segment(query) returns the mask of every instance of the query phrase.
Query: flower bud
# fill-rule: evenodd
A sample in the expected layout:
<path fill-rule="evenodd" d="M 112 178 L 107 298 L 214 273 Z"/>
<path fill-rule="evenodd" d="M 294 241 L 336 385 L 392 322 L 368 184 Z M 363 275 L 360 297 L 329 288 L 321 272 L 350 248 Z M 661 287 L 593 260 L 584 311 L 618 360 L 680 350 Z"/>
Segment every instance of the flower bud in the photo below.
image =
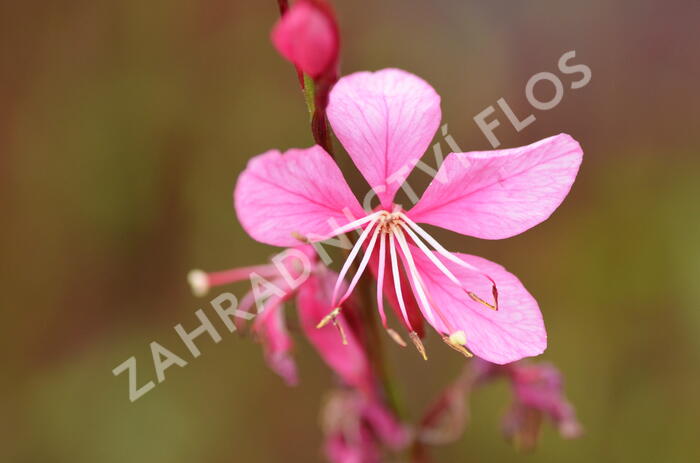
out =
<path fill-rule="evenodd" d="M 339 37 L 337 25 L 333 14 L 329 6 L 317 0 L 299 0 L 282 16 L 272 30 L 271 39 L 278 52 L 303 72 L 316 79 L 323 75 L 332 71 L 337 64 L 339 49 Z"/>

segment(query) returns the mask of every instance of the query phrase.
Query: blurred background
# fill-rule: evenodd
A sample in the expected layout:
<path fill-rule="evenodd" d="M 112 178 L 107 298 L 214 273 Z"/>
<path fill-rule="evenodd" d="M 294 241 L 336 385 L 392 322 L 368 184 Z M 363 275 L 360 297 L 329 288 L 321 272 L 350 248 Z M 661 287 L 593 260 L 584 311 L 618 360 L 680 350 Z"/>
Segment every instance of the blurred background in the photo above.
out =
<path fill-rule="evenodd" d="M 0 1 L 0 156 L 2 348 L 0 462 L 141 462 L 320 461 L 319 405 L 334 380 L 301 336 L 295 351 L 303 384 L 290 389 L 265 366 L 259 345 L 227 333 L 220 344 L 200 338 L 201 357 L 191 360 L 172 326 L 196 327 L 195 311 L 209 303 L 191 296 L 184 277 L 191 268 L 214 270 L 260 263 L 275 251 L 248 238 L 237 222 L 230 199 L 234 183 L 249 158 L 270 148 L 304 147 L 311 143 L 306 111 L 293 69 L 274 52 L 268 34 L 278 15 L 276 2 L 217 0 Z M 540 303 L 549 330 L 549 348 L 542 358 L 555 363 L 567 378 L 566 390 L 587 432 L 578 440 L 564 441 L 548 426 L 536 452 L 520 456 L 500 435 L 500 419 L 510 400 L 505 383 L 483 389 L 473 397 L 470 426 L 461 441 L 436 451 L 437 461 L 521 461 L 538 462 L 699 461 L 700 375 L 700 184 L 699 3 L 695 1 L 535 1 L 391 0 L 368 2 L 334 1 L 342 28 L 343 73 L 397 66 L 422 76 L 441 94 L 444 123 L 463 150 L 491 149 L 472 118 L 503 96 L 518 115 L 534 114 L 537 120 L 518 134 L 498 110 L 501 126 L 495 130 L 504 147 L 521 145 L 564 131 L 579 139 L 587 155 L 570 196 L 550 220 L 520 236 L 507 240 L 486 242 L 445 233 L 438 238 L 450 249 L 488 257 L 517 274 Z M 415 352 L 387 346 L 409 418 L 416 419 L 440 388 L 459 372 L 464 360 L 433 337 L 427 342 L 432 360 L 424 363 Z M 532 110 L 524 96 L 525 83 L 536 72 L 557 72 L 558 57 L 570 50 L 593 71 L 591 83 L 578 90 L 567 88 L 579 76 L 562 76 L 566 89 L 562 103 L 549 111 Z M 138 360 L 139 385 L 155 379 L 149 346 L 155 340 L 190 361 L 186 368 L 169 368 L 166 380 L 133 404 L 129 402 L 126 374 L 115 378 L 111 370 L 132 355 Z M 367 188 L 345 154 L 339 157 L 357 193 Z M 409 179 L 415 187 L 427 184 L 428 176 L 418 171 Z M 240 297 L 247 288 L 241 285 L 228 288 Z"/>

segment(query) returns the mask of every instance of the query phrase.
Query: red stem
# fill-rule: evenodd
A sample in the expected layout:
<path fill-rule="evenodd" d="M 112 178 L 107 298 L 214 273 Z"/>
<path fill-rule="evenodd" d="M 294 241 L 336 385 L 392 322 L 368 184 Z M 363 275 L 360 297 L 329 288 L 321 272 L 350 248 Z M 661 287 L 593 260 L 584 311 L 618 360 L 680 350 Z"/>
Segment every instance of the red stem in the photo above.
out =
<path fill-rule="evenodd" d="M 311 126 L 312 134 L 316 143 L 322 147 L 332 156 L 334 156 L 333 149 L 328 122 L 326 114 L 326 108 L 328 104 L 329 94 L 332 87 L 336 80 L 335 73 L 328 77 L 322 77 L 317 80 L 315 90 L 315 110 L 312 119 Z"/>
<path fill-rule="evenodd" d="M 287 11 L 288 7 L 288 1 L 286 0 L 278 0 L 278 4 L 280 12 L 280 15 L 282 15 Z"/>

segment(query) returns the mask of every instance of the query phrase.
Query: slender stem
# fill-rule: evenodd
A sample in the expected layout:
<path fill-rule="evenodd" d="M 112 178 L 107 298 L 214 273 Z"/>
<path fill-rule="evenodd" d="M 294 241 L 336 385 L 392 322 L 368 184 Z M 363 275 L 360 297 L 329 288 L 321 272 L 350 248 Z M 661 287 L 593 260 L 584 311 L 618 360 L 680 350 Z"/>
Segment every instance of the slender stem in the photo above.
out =
<path fill-rule="evenodd" d="M 430 463 L 433 461 L 430 456 L 428 446 L 418 440 L 416 440 L 411 447 L 410 452 L 411 463 Z"/>
<path fill-rule="evenodd" d="M 356 314 L 353 310 L 355 324 L 350 324 L 358 338 L 362 342 L 371 367 L 377 378 L 378 395 L 397 416 L 401 416 L 401 411 L 397 397 L 397 390 L 392 380 L 385 355 L 383 337 L 380 329 L 380 325 L 374 305 L 374 292 L 372 286 L 372 278 L 369 272 L 363 275 L 356 287 L 354 292 L 358 297 L 358 309 Z M 358 262 L 354 262 L 351 267 L 353 273 L 357 271 Z M 349 251 L 345 249 L 346 258 L 349 257 Z M 358 239 L 353 237 L 350 241 L 355 241 Z"/>
<path fill-rule="evenodd" d="M 379 323 L 376 312 L 373 306 L 373 295 L 371 279 L 368 275 L 365 275 L 358 286 L 361 291 L 362 297 L 362 321 L 366 329 L 367 335 L 365 336 L 367 352 L 379 380 L 379 384 L 381 395 L 387 403 L 385 404 L 398 415 L 400 411 L 395 386 L 391 379 L 390 372 L 386 360 L 383 338 L 379 328 Z"/>
<path fill-rule="evenodd" d="M 319 78 L 315 83 L 315 108 L 312 119 L 311 127 L 315 142 L 326 150 L 332 156 L 334 156 L 332 143 L 330 135 L 330 130 L 326 114 L 326 108 L 328 104 L 330 91 L 337 78 L 333 73 Z"/>
<path fill-rule="evenodd" d="M 305 102 L 311 118 L 311 130 L 314 141 L 334 158 L 333 148 L 328 121 L 326 115 L 325 109 L 328 103 L 330 90 L 338 77 L 337 70 L 330 71 L 319 77 L 315 80 L 310 76 L 302 72 L 300 68 L 295 65 L 298 80 L 301 88 L 304 94 Z M 288 0 L 278 0 L 280 15 L 284 15 L 288 9 Z"/>
<path fill-rule="evenodd" d="M 395 387 L 391 380 L 385 356 L 381 333 L 379 329 L 379 324 L 374 308 L 371 278 L 364 274 L 356 288 L 361 292 L 361 309 L 358 314 L 359 322 L 358 331 L 363 342 L 372 367 L 378 378 L 379 393 L 389 408 L 399 415 L 399 410 Z M 297 76 L 304 94 L 305 102 L 311 118 L 311 129 L 314 141 L 334 157 L 331 133 L 325 109 L 327 107 L 331 88 L 338 79 L 337 63 L 333 63 L 334 69 L 315 80 L 310 76 L 305 74 L 296 66 Z M 288 0 L 278 0 L 280 15 L 284 15 L 288 9 Z"/>
<path fill-rule="evenodd" d="M 314 82 L 312 78 L 306 74 L 304 74 L 303 85 L 303 89 L 305 98 L 305 102 L 307 106 L 309 113 L 310 122 L 312 122 L 315 111 L 315 86 Z"/>

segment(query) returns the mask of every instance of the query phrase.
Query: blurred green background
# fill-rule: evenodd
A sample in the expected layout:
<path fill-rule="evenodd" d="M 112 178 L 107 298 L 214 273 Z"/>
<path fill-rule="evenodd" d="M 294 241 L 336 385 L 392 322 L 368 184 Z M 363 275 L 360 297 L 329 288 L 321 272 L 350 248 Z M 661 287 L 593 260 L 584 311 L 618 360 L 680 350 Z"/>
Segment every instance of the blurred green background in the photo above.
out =
<path fill-rule="evenodd" d="M 196 326 L 194 312 L 208 302 L 191 296 L 184 277 L 192 267 L 214 270 L 259 263 L 275 251 L 248 238 L 235 219 L 230 192 L 247 159 L 270 148 L 302 147 L 311 144 L 306 111 L 292 68 L 278 57 L 269 41 L 269 31 L 278 14 L 275 1 L 159 0 L 0 1 L 0 156 L 2 348 L 0 462 L 142 462 L 319 461 L 321 437 L 317 422 L 318 407 L 333 379 L 302 339 L 296 343 L 302 386 L 289 389 L 265 366 L 259 346 L 234 334 L 217 343 L 201 338 L 202 357 L 192 360 L 174 333 L 173 325 Z M 518 134 L 498 111 L 501 127 L 495 130 L 504 147 L 522 145 L 559 132 L 570 132 L 585 148 L 584 164 L 570 196 L 549 221 L 512 240 L 486 242 L 445 233 L 439 237 L 448 248 L 491 258 L 517 274 L 539 301 L 549 330 L 549 349 L 542 358 L 555 362 L 567 377 L 567 391 L 587 432 L 581 439 L 563 442 L 549 426 L 536 453 L 520 456 L 500 437 L 499 420 L 510 399 L 504 383 L 481 391 L 472 400 L 472 421 L 463 440 L 436 452 L 438 461 L 521 461 L 540 462 L 699 461 L 700 385 L 700 192 L 699 1 L 536 1 L 386 0 L 379 2 L 335 1 L 343 35 L 343 73 L 397 66 L 426 78 L 442 96 L 443 118 L 463 150 L 491 148 L 472 117 L 503 96 L 519 116 L 533 112 L 538 120 Z M 457 374 L 464 360 L 431 338 L 431 361 L 423 362 L 415 352 L 388 346 L 409 415 L 414 420 L 444 383 Z M 539 71 L 557 72 L 556 61 L 568 49 L 593 70 L 587 87 L 566 91 L 562 103 L 550 111 L 532 111 L 523 94 L 528 78 Z M 139 384 L 154 379 L 149 342 L 157 341 L 190 361 L 188 367 L 168 369 L 166 380 L 135 403 L 129 403 L 126 375 L 114 377 L 111 370 L 132 355 L 138 359 Z M 345 155 L 340 160 L 358 194 L 367 188 Z M 412 175 L 412 185 L 426 184 L 426 174 Z M 230 288 L 241 297 L 245 286 Z"/>

